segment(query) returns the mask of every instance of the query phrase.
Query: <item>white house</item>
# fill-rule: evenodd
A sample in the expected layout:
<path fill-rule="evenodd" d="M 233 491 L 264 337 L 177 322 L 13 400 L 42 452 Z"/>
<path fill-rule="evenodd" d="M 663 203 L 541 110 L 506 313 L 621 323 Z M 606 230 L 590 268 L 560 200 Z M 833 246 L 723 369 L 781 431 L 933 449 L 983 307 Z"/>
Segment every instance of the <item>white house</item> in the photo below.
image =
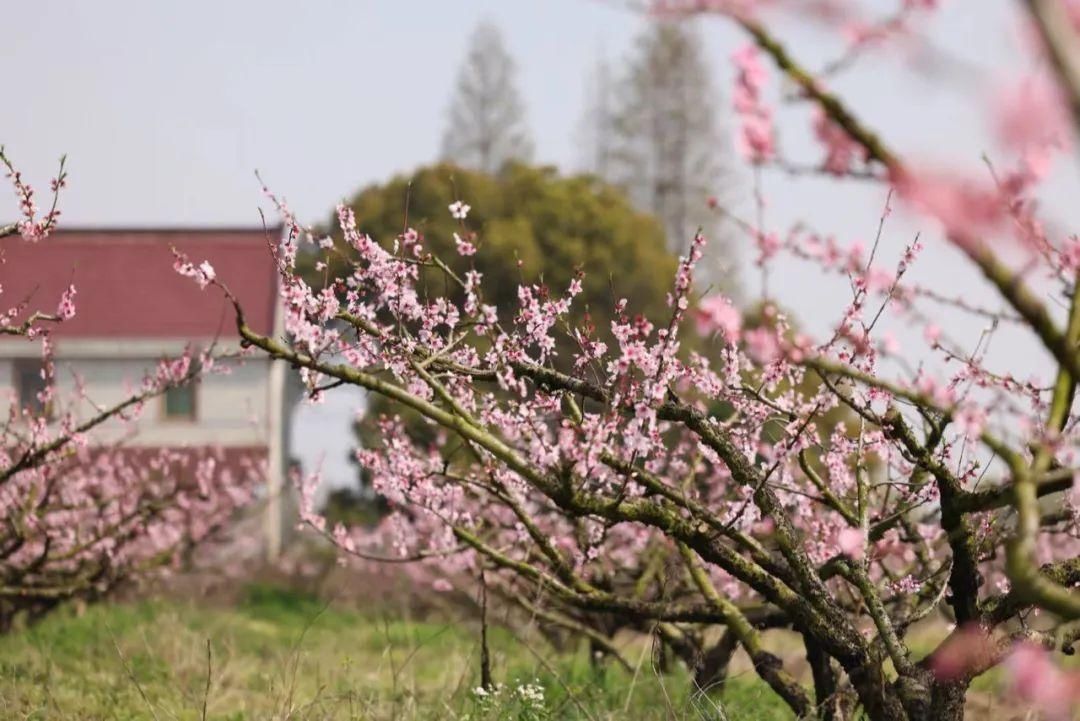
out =
<path fill-rule="evenodd" d="M 198 261 L 209 260 L 219 277 L 242 302 L 248 323 L 260 333 L 281 333 L 276 273 L 267 243 L 278 240 L 281 230 L 253 229 L 95 229 L 59 231 L 44 242 L 31 244 L 14 237 L 1 240 L 0 284 L 5 309 L 26 299 L 26 310 L 52 312 L 62 291 L 70 284 L 76 285 L 76 317 L 55 327 L 56 381 L 61 398 L 72 397 L 77 378 L 82 380 L 88 398 L 101 407 L 124 400 L 161 358 L 178 356 L 189 345 L 226 352 L 240 350 L 232 307 L 217 289 L 202 290 L 173 270 L 172 246 Z M 283 481 L 286 457 L 285 365 L 257 355 L 232 365 L 229 375 L 213 375 L 155 399 L 135 423 L 137 431 L 127 444 L 144 448 L 213 446 L 223 448 L 226 459 L 255 454 L 267 459 L 266 517 L 266 554 L 273 559 L 280 549 L 288 511 Z M 0 413 L 12 401 L 31 406 L 42 383 L 39 346 L 20 338 L 0 338 L 0 388 L 10 387 L 0 400 Z M 121 432 L 121 423 L 104 428 L 104 434 Z M 79 413 L 91 413 L 89 403 Z"/>

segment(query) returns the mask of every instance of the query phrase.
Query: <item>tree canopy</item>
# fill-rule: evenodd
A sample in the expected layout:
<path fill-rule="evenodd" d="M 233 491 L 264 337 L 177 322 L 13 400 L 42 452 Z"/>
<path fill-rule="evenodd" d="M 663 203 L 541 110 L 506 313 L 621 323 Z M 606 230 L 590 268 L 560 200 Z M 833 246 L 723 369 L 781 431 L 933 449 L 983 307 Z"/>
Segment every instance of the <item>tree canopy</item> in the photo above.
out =
<path fill-rule="evenodd" d="M 584 272 L 582 302 L 575 303 L 575 318 L 580 320 L 585 309 L 601 334 L 606 332 L 612 306 L 620 298 L 630 299 L 634 308 L 656 321 L 667 312 L 665 300 L 676 264 L 675 256 L 666 249 L 663 230 L 654 217 L 635 210 L 620 191 L 591 176 L 561 176 L 555 169 L 513 163 L 496 176 L 447 164 L 437 164 L 361 190 L 346 203 L 354 211 L 359 231 L 385 244 L 410 226 L 424 237 L 427 249 L 461 271 L 473 269 L 483 274 L 487 293 L 485 301 L 496 306 L 502 319 L 509 319 L 517 307 L 517 287 L 520 282 L 543 284 L 561 294 L 580 270 Z M 340 253 L 333 255 L 326 270 L 315 270 L 312 257 L 307 258 L 304 272 L 310 284 L 319 286 L 342 273 L 353 252 L 341 246 L 340 230 L 333 231 Z M 454 236 L 471 232 L 481 253 L 469 258 L 457 255 Z M 474 207 L 468 218 L 468 232 L 447 208 L 461 197 Z M 337 227 L 336 217 L 327 226 Z"/>

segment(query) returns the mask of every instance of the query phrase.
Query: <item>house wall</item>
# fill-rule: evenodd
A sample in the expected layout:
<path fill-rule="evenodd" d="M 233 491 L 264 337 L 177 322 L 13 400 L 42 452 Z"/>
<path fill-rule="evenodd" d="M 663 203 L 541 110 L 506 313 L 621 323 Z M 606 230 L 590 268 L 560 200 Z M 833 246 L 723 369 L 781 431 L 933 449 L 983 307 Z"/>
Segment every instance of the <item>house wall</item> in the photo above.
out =
<path fill-rule="evenodd" d="M 270 446 L 270 362 L 261 358 L 227 362 L 230 373 L 205 375 L 195 386 L 196 419 L 165 418 L 163 397 L 151 398 L 138 419 L 129 425 L 119 421 L 106 422 L 98 431 L 103 440 L 136 431 L 130 444 L 145 446 L 219 445 L 224 446 Z M 158 358 L 179 355 L 184 345 L 172 341 L 150 342 L 144 341 L 124 343 L 119 341 L 58 343 L 56 353 L 56 381 L 61 403 L 76 396 L 76 373 L 81 377 L 89 400 L 101 408 L 121 402 L 139 388 L 143 376 L 155 368 Z M 0 413 L 6 415 L 15 391 L 15 359 L 20 357 L 34 358 L 39 351 L 37 343 L 17 340 L 0 344 Z M 90 403 L 84 401 L 77 412 L 81 420 L 90 417 L 96 412 Z"/>

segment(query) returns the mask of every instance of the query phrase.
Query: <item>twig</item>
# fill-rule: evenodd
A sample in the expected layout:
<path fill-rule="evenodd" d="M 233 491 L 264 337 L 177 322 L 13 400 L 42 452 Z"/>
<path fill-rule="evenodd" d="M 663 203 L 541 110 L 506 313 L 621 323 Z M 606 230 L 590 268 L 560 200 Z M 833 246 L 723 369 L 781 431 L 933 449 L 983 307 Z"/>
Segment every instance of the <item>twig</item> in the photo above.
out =
<path fill-rule="evenodd" d="M 206 641 L 207 667 L 206 682 L 204 691 L 201 715 L 201 721 L 207 721 L 207 713 L 208 699 L 211 687 L 212 679 L 212 652 L 210 639 L 208 637 Z"/>
<path fill-rule="evenodd" d="M 143 701 L 147 706 L 150 713 L 154 721 L 160 721 L 154 705 L 150 700 L 135 675 L 132 668 L 128 665 L 116 638 L 111 629 L 106 625 L 107 629 L 121 665 L 128 677 L 134 685 Z"/>

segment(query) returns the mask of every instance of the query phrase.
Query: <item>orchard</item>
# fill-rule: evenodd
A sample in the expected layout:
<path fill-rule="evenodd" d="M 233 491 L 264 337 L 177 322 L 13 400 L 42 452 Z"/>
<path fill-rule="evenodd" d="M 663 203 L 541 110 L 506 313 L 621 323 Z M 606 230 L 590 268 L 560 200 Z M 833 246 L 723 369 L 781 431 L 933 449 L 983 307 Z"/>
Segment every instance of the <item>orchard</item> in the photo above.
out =
<path fill-rule="evenodd" d="M 66 601 L 99 599 L 122 586 L 177 564 L 182 555 L 232 519 L 234 512 L 247 502 L 261 471 L 253 458 L 239 471 L 228 468 L 213 450 L 133 449 L 125 442 L 148 402 L 174 388 L 195 382 L 200 375 L 215 372 L 216 350 L 211 348 L 160 361 L 122 401 L 104 406 L 94 401 L 79 381 L 70 397 L 57 390 L 53 331 L 78 313 L 78 289 L 73 283 L 59 298 L 4 298 L 5 310 L 0 317 L 0 337 L 14 337 L 36 345 L 41 359 L 41 384 L 34 398 L 18 398 L 9 403 L 0 430 L 0 629 L 8 632 L 16 620 L 33 622 Z M 12 242 L 47 243 L 59 220 L 58 198 L 67 181 L 63 160 L 51 184 L 52 200 L 44 214 L 37 207 L 34 189 L 0 150 L 0 157 L 20 203 L 23 219 L 0 228 L 0 237 Z M 7 269 L 19 273 L 34 273 L 34 268 Z"/>
<path fill-rule="evenodd" d="M 804 14 L 809 22 L 855 25 L 852 2 L 701 2 L 658 3 L 653 13 L 718 15 L 742 29 L 747 43 L 733 54 L 738 147 L 751 167 L 778 162 L 773 108 L 763 90 L 778 79 L 813 109 L 813 131 L 821 144 L 818 171 L 835 177 L 838 195 L 848 175 L 882 186 L 884 228 L 893 204 L 922 214 L 925 231 L 896 258 L 884 258 L 869 246 L 734 219 L 763 266 L 793 255 L 823 277 L 841 276 L 851 288 L 831 333 L 815 338 L 797 330 L 782 309 L 766 301 L 753 328 L 732 298 L 700 292 L 693 279 L 709 240 L 696 235 L 671 282 L 666 317 L 649 319 L 617 300 L 609 329 L 566 322 L 587 277 L 554 288 L 526 278 L 517 289 L 518 307 L 505 314 L 485 301 L 484 280 L 472 265 L 485 247 L 468 223 L 468 197 L 446 209 L 460 222 L 455 257 L 438 257 L 407 227 L 397 238 L 367 238 L 348 209 L 339 212 L 340 233 L 359 259 L 337 285 L 314 293 L 295 272 L 297 254 L 320 249 L 320 240 L 276 200 L 288 232 L 283 244 L 272 243 L 287 311 L 287 338 L 253 333 L 237 304 L 237 324 L 246 343 L 297 367 L 313 399 L 344 383 L 359 386 L 421 416 L 438 431 L 435 443 L 417 444 L 393 415 L 376 419 L 382 442 L 357 454 L 394 511 L 374 534 L 327 526 L 309 505 L 304 518 L 348 555 L 414 563 L 435 589 L 478 582 L 605 648 L 612 645 L 592 616 L 633 620 L 694 668 L 743 648 L 759 676 L 802 718 L 845 719 L 859 706 L 870 719 L 961 719 L 971 679 L 1001 664 L 1011 673 L 1014 694 L 1054 715 L 1067 715 L 1080 698 L 1080 678 L 1055 666 L 1054 655 L 1072 652 L 1080 616 L 1074 394 L 1080 371 L 1077 236 L 1045 229 L 1033 200 L 1055 155 L 1071 156 L 1073 127 L 1080 118 L 1080 70 L 1074 56 L 1080 19 L 1070 3 L 1026 2 L 1035 75 L 999 120 L 1016 162 L 1007 173 L 989 174 L 984 167 L 940 169 L 907 161 L 862 120 L 857 100 L 838 97 L 772 34 L 758 13 L 767 6 Z M 933 321 L 936 302 L 961 308 L 976 322 L 1020 325 L 1032 354 L 1051 357 L 1054 371 L 1035 378 L 993 368 L 976 349 L 956 348 Z M 922 287 L 906 279 L 929 243 L 952 244 L 998 293 L 1000 308 L 969 307 L 945 288 Z M 814 687 L 801 685 L 761 641 L 767 628 L 787 628 L 799 635 Z M 908 1 L 895 18 L 854 35 L 851 44 L 885 42 L 938 3 Z M 928 653 L 914 654 L 907 638 L 920 621 L 939 613 L 953 630 Z M 877 327 L 887 316 L 920 328 L 925 344 L 902 355 Z M 184 271 L 228 294 L 207 269 L 187 264 Z M 684 352 L 684 338 L 695 331 L 712 340 L 706 347 Z M 441 270 L 446 283 L 419 285 L 420 271 Z M 556 354 L 563 338 L 572 340 L 572 354 Z"/>
<path fill-rule="evenodd" d="M 508 289 L 484 286 L 484 233 L 470 225 L 471 197 L 457 197 L 444 211 L 457 227 L 441 256 L 407 223 L 396 237 L 370 238 L 349 206 L 340 205 L 333 237 L 302 224 L 281 197 L 264 188 L 284 223 L 284 237 L 267 234 L 285 312 L 284 335 L 261 334 L 210 262 L 177 252 L 175 269 L 204 290 L 230 298 L 245 352 L 291 365 L 313 403 L 349 384 L 381 399 L 357 459 L 391 512 L 373 529 L 326 523 L 317 506 L 318 472 L 298 475 L 302 523 L 331 541 L 345 562 L 393 565 L 423 593 L 495 598 L 557 633 L 588 641 L 598 663 L 634 667 L 615 637 L 624 632 L 646 635 L 663 663 L 682 662 L 702 693 L 721 686 L 736 650 L 746 653 L 757 676 L 801 719 L 963 719 L 972 681 L 991 671 L 1003 673 L 1007 697 L 1056 718 L 1069 718 L 1080 703 L 1080 673 L 1060 665 L 1080 639 L 1080 439 L 1075 399 L 1080 373 L 1080 236 L 1039 205 L 1055 164 L 1075 164 L 1074 134 L 1080 126 L 1080 3 L 1068 0 L 1019 1 L 1028 57 L 1023 82 L 1001 81 L 992 122 L 1006 151 L 994 163 L 942 164 L 906 157 L 867 121 L 859 99 L 832 92 L 829 74 L 869 50 L 901 53 L 946 0 L 904 0 L 883 20 L 870 20 L 869 4 L 836 0 L 669 0 L 646 8 L 662 23 L 691 16 L 735 26 L 745 43 L 731 53 L 733 130 L 740 160 L 755 183 L 755 217 L 744 217 L 716 199 L 701 198 L 736 234 L 764 277 L 781 262 L 847 290 L 823 334 L 806 330 L 770 295 L 720 293 L 698 279 L 711 242 L 700 232 L 684 240 L 663 313 L 649 317 L 619 296 L 600 315 L 611 323 L 597 328 L 581 304 L 603 280 L 570 271 L 560 286 L 522 276 L 513 308 L 492 303 Z M 0 454 L 0 621 L 15 611 L 43 612 L 65 599 L 101 595 L 121 580 L 148 572 L 205 537 L 244 501 L 248 484 L 215 471 L 212 460 L 133 459 L 88 440 L 98 423 L 136 412 L 146 399 L 215 369 L 212 352 L 163 364 L 129 400 L 83 422 L 64 414 L 65 399 L 42 397 L 39 411 L 12 409 Z M 871 184 L 880 190 L 881 220 L 866 243 L 816 232 L 809 222 L 778 228 L 765 221 L 761 172 L 772 168 L 829 178 L 838 215 L 850 183 Z M 848 40 L 838 65 L 816 73 L 769 28 L 775 14 L 833 29 Z M 911 279 L 930 246 L 949 246 L 994 294 L 992 307 Z M 17 302 L 0 323 L 0 332 L 39 343 L 48 369 L 51 328 L 77 312 L 75 285 L 52 305 L 33 311 Z M 45 244 L 58 219 L 55 201 L 43 216 L 21 175 L 7 165 L 25 217 L 2 233 Z M 779 115 L 797 110 L 807 117 L 817 156 L 788 158 L 776 130 Z M 1001 367 L 987 349 L 1004 326 L 1022 340 L 1027 367 Z M 894 255 L 881 250 L 898 210 L 918 218 L 919 232 Z M 955 341 L 938 320 L 945 311 L 985 330 L 974 348 Z M 781 658 L 765 640 L 775 630 L 797 639 L 797 650 Z M 194 488 L 177 484 L 170 463 L 197 463 Z M 316 289 L 304 278 L 332 266 L 337 278 Z M 480 688 L 495 692 L 485 652 Z M 943 629 L 927 649 L 925 627 Z M 903 345 L 885 326 L 907 328 Z"/>

